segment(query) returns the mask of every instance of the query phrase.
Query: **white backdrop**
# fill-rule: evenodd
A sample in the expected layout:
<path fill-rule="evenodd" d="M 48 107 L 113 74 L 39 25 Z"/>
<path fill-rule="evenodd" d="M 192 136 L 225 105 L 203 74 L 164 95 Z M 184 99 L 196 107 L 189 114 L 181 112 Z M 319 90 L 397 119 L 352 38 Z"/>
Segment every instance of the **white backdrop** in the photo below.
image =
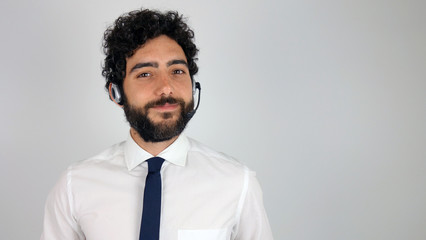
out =
<path fill-rule="evenodd" d="M 257 173 L 264 191 L 264 198 L 275 239 L 316 240 L 341 239 L 426 239 L 426 26 L 425 1 L 405 0 L 316 1 L 312 0 L 178 1 L 165 0 L 139 1 L 106 1 L 2 0 L 0 4 L 1 56 L 1 76 L 0 173 L 1 201 L 0 227 L 1 239 L 38 239 L 41 231 L 45 198 L 62 171 L 72 162 L 84 159 L 125 138 L 128 130 L 122 110 L 109 101 L 103 88 L 101 39 L 104 29 L 122 13 L 142 7 L 177 10 L 186 15 L 196 34 L 196 42 L 200 50 L 198 80 L 203 86 L 201 106 L 187 130 L 188 135 L 241 160 Z"/>

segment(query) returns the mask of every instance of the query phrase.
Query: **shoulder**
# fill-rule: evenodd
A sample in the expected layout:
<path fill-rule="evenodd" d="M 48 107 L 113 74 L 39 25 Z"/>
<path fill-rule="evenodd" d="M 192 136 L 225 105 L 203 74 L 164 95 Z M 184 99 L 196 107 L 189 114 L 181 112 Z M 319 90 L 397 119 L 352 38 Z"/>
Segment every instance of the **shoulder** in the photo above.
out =
<path fill-rule="evenodd" d="M 200 162 L 205 165 L 211 165 L 215 167 L 219 167 L 227 169 L 231 171 L 235 171 L 244 172 L 249 170 L 245 165 L 235 158 L 231 156 L 224 153 L 218 151 L 198 141 L 188 137 L 190 144 L 190 148 L 188 154 L 188 160 Z"/>
<path fill-rule="evenodd" d="M 224 161 L 234 164 L 238 165 L 242 165 L 240 162 L 233 157 L 224 153 L 217 151 L 210 147 L 198 141 L 191 138 L 188 138 L 188 139 L 190 143 L 190 148 L 189 153 L 193 153 L 200 154 L 207 158 L 212 159 Z"/>
<path fill-rule="evenodd" d="M 104 168 L 104 167 L 108 168 L 112 166 L 119 166 L 125 164 L 124 159 L 124 147 L 125 141 L 115 144 L 93 156 L 86 159 L 75 162 L 69 166 L 67 170 L 69 171 L 74 170 L 72 171 L 86 169 L 100 168 Z"/>

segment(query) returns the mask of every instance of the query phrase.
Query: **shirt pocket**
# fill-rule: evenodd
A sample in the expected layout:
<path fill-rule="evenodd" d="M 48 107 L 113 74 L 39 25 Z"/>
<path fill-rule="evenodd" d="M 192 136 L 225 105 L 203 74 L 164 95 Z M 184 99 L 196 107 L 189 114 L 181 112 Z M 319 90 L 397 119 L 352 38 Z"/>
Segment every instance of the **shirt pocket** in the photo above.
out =
<path fill-rule="evenodd" d="M 227 233 L 226 229 L 201 229 L 197 230 L 178 230 L 178 240 L 227 240 Z"/>

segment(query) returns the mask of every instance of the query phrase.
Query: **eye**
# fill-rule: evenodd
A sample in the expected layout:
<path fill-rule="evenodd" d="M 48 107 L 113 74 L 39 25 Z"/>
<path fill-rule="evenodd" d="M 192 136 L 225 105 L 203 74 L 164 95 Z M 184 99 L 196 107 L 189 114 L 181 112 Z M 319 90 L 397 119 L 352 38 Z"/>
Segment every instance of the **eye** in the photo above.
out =
<path fill-rule="evenodd" d="M 152 76 L 151 75 L 151 73 L 144 72 L 142 73 L 138 75 L 137 74 L 137 78 L 144 78 Z"/>
<path fill-rule="evenodd" d="M 186 72 L 180 69 L 177 69 L 173 71 L 173 74 L 183 74 Z"/>

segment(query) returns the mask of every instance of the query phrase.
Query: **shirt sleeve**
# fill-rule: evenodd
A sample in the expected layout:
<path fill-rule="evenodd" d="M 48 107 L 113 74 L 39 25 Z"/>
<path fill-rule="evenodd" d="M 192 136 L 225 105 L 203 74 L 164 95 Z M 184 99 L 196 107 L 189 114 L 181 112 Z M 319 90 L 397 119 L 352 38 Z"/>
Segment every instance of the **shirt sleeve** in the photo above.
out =
<path fill-rule="evenodd" d="M 243 201 L 237 234 L 235 240 L 273 240 L 271 229 L 269 223 L 263 203 L 263 194 L 261 188 L 257 179 L 254 172 L 247 170 L 246 173 L 246 192 L 243 191 L 243 196 L 245 193 L 245 198 Z"/>
<path fill-rule="evenodd" d="M 70 168 L 64 173 L 63 173 L 59 180 L 49 194 L 45 206 L 43 229 L 41 240 L 84 240 L 85 238 L 76 221 L 72 213 L 71 182 Z"/>

